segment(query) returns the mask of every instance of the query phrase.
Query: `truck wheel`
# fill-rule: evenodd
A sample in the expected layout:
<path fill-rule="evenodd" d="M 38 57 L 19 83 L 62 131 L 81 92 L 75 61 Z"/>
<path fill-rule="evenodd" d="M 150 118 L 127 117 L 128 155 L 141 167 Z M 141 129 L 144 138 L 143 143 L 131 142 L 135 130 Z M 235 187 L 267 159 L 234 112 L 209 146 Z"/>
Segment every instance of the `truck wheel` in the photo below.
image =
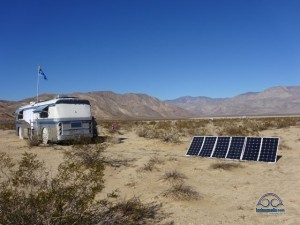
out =
<path fill-rule="evenodd" d="M 45 127 L 42 131 L 42 143 L 44 144 L 48 144 L 49 140 L 49 135 L 47 127 L 46 129 Z"/>
<path fill-rule="evenodd" d="M 23 131 L 21 127 L 18 128 L 18 133 L 19 139 L 24 139 L 23 135 Z"/>

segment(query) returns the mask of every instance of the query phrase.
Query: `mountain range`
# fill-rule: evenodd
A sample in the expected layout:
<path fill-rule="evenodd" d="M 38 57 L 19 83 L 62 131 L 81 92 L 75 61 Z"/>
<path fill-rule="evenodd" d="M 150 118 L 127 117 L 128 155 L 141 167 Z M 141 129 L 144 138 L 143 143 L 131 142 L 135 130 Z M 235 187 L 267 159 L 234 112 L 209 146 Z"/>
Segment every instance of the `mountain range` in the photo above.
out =
<path fill-rule="evenodd" d="M 211 98 L 202 96 L 198 97 L 185 96 L 172 100 L 162 101 L 157 98 L 144 94 L 136 94 L 132 93 L 126 94 L 117 94 L 110 91 L 99 91 L 84 93 L 73 93 L 67 95 L 78 97 L 89 100 L 92 106 L 93 115 L 99 120 L 118 119 L 164 119 L 187 118 L 206 116 L 228 116 L 283 115 L 300 115 L 300 86 L 280 86 L 267 89 L 261 92 L 250 92 L 229 98 Z M 35 100 L 33 97 L 17 101 L 0 100 L 0 121 L 7 120 L 14 120 L 12 113 L 19 107 Z M 46 100 L 52 99 L 57 94 L 42 94 L 39 99 Z"/>
<path fill-rule="evenodd" d="M 117 94 L 110 91 L 95 91 L 97 92 L 79 93 L 66 94 L 69 96 L 77 97 L 89 100 L 92 107 L 92 113 L 98 120 L 123 119 L 164 119 L 187 118 L 194 117 L 194 114 L 178 106 L 160 100 L 154 97 L 149 96 L 145 94 L 135 94 L 131 93 L 127 94 Z M 33 97 L 18 101 L 10 101 L 0 100 L 0 120 L 13 120 L 14 118 L 12 114 L 20 106 L 29 104 L 31 102 L 37 100 Z M 39 100 L 47 100 L 52 99 L 58 94 L 44 94 L 39 96 Z"/>
<path fill-rule="evenodd" d="M 300 86 L 279 86 L 275 87 L 269 88 L 261 92 L 250 92 L 229 98 L 219 98 L 197 97 L 193 97 L 187 96 L 167 101 L 167 102 L 178 106 L 190 111 L 199 116 L 234 116 L 277 115 L 293 115 L 297 114 L 300 115 Z"/>

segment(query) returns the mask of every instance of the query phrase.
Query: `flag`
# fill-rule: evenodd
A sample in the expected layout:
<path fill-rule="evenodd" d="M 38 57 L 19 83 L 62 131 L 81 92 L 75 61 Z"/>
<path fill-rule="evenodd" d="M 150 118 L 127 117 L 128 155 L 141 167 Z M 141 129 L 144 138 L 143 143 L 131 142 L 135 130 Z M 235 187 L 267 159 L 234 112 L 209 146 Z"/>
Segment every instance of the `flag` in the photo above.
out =
<path fill-rule="evenodd" d="M 46 76 L 40 66 L 38 68 L 38 73 L 39 75 L 44 77 L 45 80 L 48 80 Z"/>

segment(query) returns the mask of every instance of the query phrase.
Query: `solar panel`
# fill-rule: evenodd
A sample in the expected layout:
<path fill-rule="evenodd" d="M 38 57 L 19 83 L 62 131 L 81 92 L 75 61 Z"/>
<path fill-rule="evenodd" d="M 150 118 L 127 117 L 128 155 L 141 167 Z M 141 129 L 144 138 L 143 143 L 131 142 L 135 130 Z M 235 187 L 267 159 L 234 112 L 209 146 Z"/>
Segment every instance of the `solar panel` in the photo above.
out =
<path fill-rule="evenodd" d="M 188 150 L 186 154 L 188 156 L 197 156 L 218 158 L 222 158 L 235 160 L 252 161 L 269 162 L 273 163 L 276 162 L 279 143 L 279 137 L 244 137 L 240 136 L 236 137 L 222 136 L 218 137 L 214 136 L 195 136 L 192 140 Z"/>
<path fill-rule="evenodd" d="M 248 160 L 257 161 L 261 145 L 262 138 L 258 137 L 248 137 L 247 140 L 244 152 L 242 158 L 242 160 Z"/>
<path fill-rule="evenodd" d="M 228 152 L 225 158 L 230 159 L 237 159 L 239 160 L 241 156 L 242 152 L 243 151 L 246 138 L 247 137 L 232 137 L 231 140 L 230 146 L 228 150 Z"/>
<path fill-rule="evenodd" d="M 217 137 L 205 137 L 204 143 L 200 151 L 199 156 L 208 157 L 210 157 L 212 152 L 214 148 Z"/>
<path fill-rule="evenodd" d="M 230 141 L 231 138 L 229 137 L 218 137 L 217 141 L 216 146 L 213 152 L 212 157 L 219 158 L 225 158 L 227 152 L 229 147 Z"/>
<path fill-rule="evenodd" d="M 258 161 L 267 162 L 276 162 L 278 146 L 279 142 L 279 138 L 263 138 L 261 149 L 259 156 L 259 157 Z"/>
<path fill-rule="evenodd" d="M 202 146 L 204 138 L 204 137 L 197 136 L 193 138 L 189 148 L 186 154 L 187 155 L 191 156 L 196 155 L 198 155 Z"/>

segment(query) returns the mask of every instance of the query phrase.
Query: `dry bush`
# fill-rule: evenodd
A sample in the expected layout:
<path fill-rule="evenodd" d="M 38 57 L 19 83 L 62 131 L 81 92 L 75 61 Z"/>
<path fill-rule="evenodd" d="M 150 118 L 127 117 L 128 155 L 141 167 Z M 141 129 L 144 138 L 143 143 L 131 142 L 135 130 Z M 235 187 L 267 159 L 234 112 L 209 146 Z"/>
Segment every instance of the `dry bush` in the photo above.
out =
<path fill-rule="evenodd" d="M 95 196 L 100 193 L 104 186 L 103 177 L 104 167 L 103 158 L 101 154 L 106 145 L 95 145 L 91 146 L 81 145 L 76 145 L 69 151 L 65 152 L 64 161 L 59 165 L 57 174 L 54 178 L 49 176 L 49 172 L 45 168 L 44 163 L 37 160 L 36 155 L 29 153 L 24 153 L 21 160 L 15 164 L 10 157 L 5 154 L 1 153 L 0 158 L 0 224 L 6 225 L 13 224 L 64 225 L 113 224 L 154 224 L 162 218 L 159 215 L 160 206 L 155 204 L 143 204 L 137 199 L 132 199 L 118 203 L 112 202 L 109 198 L 99 201 L 95 201 Z M 119 223 L 117 221 L 123 221 Z"/>
<path fill-rule="evenodd" d="M 148 163 L 144 164 L 142 168 L 140 169 L 144 171 L 149 171 L 158 170 L 158 169 L 155 164 L 154 164 L 150 162 L 146 162 Z"/>
<path fill-rule="evenodd" d="M 175 126 L 176 126 L 178 130 L 186 129 L 190 129 L 193 128 L 193 129 L 201 127 L 206 127 L 208 123 L 209 125 L 209 120 L 205 119 L 193 119 L 189 120 L 177 120 L 175 124 Z"/>
<path fill-rule="evenodd" d="M 210 168 L 215 169 L 230 170 L 238 168 L 243 168 L 243 166 L 239 163 L 230 163 L 220 162 L 216 162 L 218 163 L 214 163 L 210 165 Z"/>
<path fill-rule="evenodd" d="M 145 171 L 149 171 L 158 170 L 157 165 L 158 164 L 163 164 L 164 162 L 164 161 L 160 159 L 157 155 L 154 155 L 154 156 L 150 158 L 148 162 L 145 164 L 144 165 L 140 170 Z"/>
<path fill-rule="evenodd" d="M 30 148 L 32 147 L 39 146 L 41 143 L 41 137 L 40 137 L 36 135 L 32 136 L 31 138 L 27 139 L 27 143 Z"/>
<path fill-rule="evenodd" d="M 105 158 L 104 157 L 103 162 L 106 166 L 114 167 L 117 168 L 123 166 L 128 167 L 132 165 L 131 163 L 135 161 L 135 159 L 117 159 L 109 158 Z"/>
<path fill-rule="evenodd" d="M 8 121 L 0 121 L 0 130 L 15 130 L 16 126 L 15 125 L 15 121 L 11 120 L 6 120 Z"/>
<path fill-rule="evenodd" d="M 171 127 L 170 130 L 167 130 L 163 132 L 161 138 L 164 142 L 179 143 L 180 143 L 180 136 L 178 130 L 175 128 Z"/>
<path fill-rule="evenodd" d="M 271 129 L 275 129 L 286 128 L 291 126 L 295 126 L 299 123 L 300 119 L 300 118 L 296 117 L 272 117 L 268 118 L 264 118 L 248 119 L 244 121 L 244 126 L 254 131 L 261 131 Z"/>
<path fill-rule="evenodd" d="M 56 224 L 60 225 L 67 224 L 86 224 L 90 221 L 97 220 L 100 213 L 99 211 L 95 214 L 94 207 L 98 207 L 93 202 L 95 195 L 101 191 L 103 187 L 103 175 L 104 167 L 98 156 L 93 154 L 93 157 L 88 157 L 92 153 L 74 152 L 72 151 L 67 154 L 64 162 L 59 165 L 57 177 L 52 178 L 48 175 L 49 173 L 45 168 L 44 163 L 36 159 L 36 155 L 29 153 L 25 153 L 15 169 L 7 166 L 1 162 L 1 168 L 6 167 L 8 180 L 1 182 L 0 197 L 0 224 Z"/>
<path fill-rule="evenodd" d="M 205 134 L 205 136 L 207 132 L 207 128 L 206 128 L 209 123 L 209 120 L 205 119 L 194 119 L 192 120 L 179 120 L 175 122 L 175 126 L 180 134 L 184 136 L 191 135 L 193 136 L 198 135 Z"/>
<path fill-rule="evenodd" d="M 159 123 L 154 126 L 149 125 L 145 125 L 139 126 L 136 130 L 136 132 L 139 137 L 142 137 L 152 139 L 159 139 L 165 142 L 179 143 L 180 141 L 180 136 L 178 131 L 175 127 L 169 126 L 167 126 L 167 127 L 163 129 L 161 123 Z M 162 124 L 167 124 L 169 125 L 169 123 L 164 123 Z"/>
<path fill-rule="evenodd" d="M 214 135 L 205 127 L 196 127 L 198 128 L 194 128 L 186 129 L 183 133 L 184 136 L 198 136 L 203 135 L 205 136 L 210 135 Z"/>
<path fill-rule="evenodd" d="M 102 125 L 100 126 L 102 127 L 110 131 L 111 131 L 112 127 L 112 124 L 115 123 L 118 125 L 118 130 L 123 130 L 130 131 L 134 128 L 140 125 L 144 124 L 144 122 L 143 121 L 131 120 L 103 120 L 105 121 L 100 121 L 96 124 Z"/>
<path fill-rule="evenodd" d="M 275 122 L 277 130 L 278 129 L 282 128 L 286 128 L 288 127 L 297 125 L 297 123 L 299 119 L 290 117 L 285 117 L 287 118 L 276 118 Z"/>
<path fill-rule="evenodd" d="M 119 122 L 120 126 L 120 128 L 128 131 L 134 130 L 132 129 L 138 126 L 143 123 L 143 121 L 131 120 L 124 120 Z"/>
<path fill-rule="evenodd" d="M 230 126 L 222 127 L 221 129 L 218 134 L 218 135 L 227 136 L 246 136 L 253 135 L 253 131 L 250 130 L 246 127 L 240 126 L 228 125 Z"/>
<path fill-rule="evenodd" d="M 157 121 L 155 125 L 155 127 L 156 129 L 167 130 L 171 129 L 173 127 L 172 123 L 173 125 L 173 121 Z"/>
<path fill-rule="evenodd" d="M 179 183 L 183 182 L 184 179 L 187 179 L 187 177 L 183 174 L 175 170 L 174 171 L 166 172 L 160 179 L 160 180 L 167 181 L 173 183 L 177 183 L 175 182 Z"/>
<path fill-rule="evenodd" d="M 175 184 L 171 186 L 168 190 L 163 193 L 163 196 L 168 197 L 170 197 L 176 200 L 196 200 L 200 198 L 200 194 L 196 191 L 190 186 L 188 186 L 182 183 L 178 183 L 180 184 Z"/>
<path fill-rule="evenodd" d="M 261 118 L 257 119 L 247 119 L 243 121 L 243 127 L 247 128 L 248 129 L 254 133 L 256 133 L 256 134 L 261 131 L 270 129 L 274 127 L 274 121 L 270 118 Z"/>
<path fill-rule="evenodd" d="M 141 202 L 139 198 L 134 197 L 128 200 L 119 201 L 114 204 L 108 204 L 105 202 L 101 204 L 104 205 L 108 208 L 103 212 L 101 222 L 97 223 L 97 225 L 138 225 L 157 224 L 168 215 L 162 213 L 161 208 L 162 204 L 157 204 L 153 202 L 145 204 Z"/>
<path fill-rule="evenodd" d="M 155 138 L 154 133 L 154 128 L 152 126 L 146 125 L 142 125 L 138 127 L 137 126 L 136 132 L 139 137 L 149 138 L 150 139 Z"/>

